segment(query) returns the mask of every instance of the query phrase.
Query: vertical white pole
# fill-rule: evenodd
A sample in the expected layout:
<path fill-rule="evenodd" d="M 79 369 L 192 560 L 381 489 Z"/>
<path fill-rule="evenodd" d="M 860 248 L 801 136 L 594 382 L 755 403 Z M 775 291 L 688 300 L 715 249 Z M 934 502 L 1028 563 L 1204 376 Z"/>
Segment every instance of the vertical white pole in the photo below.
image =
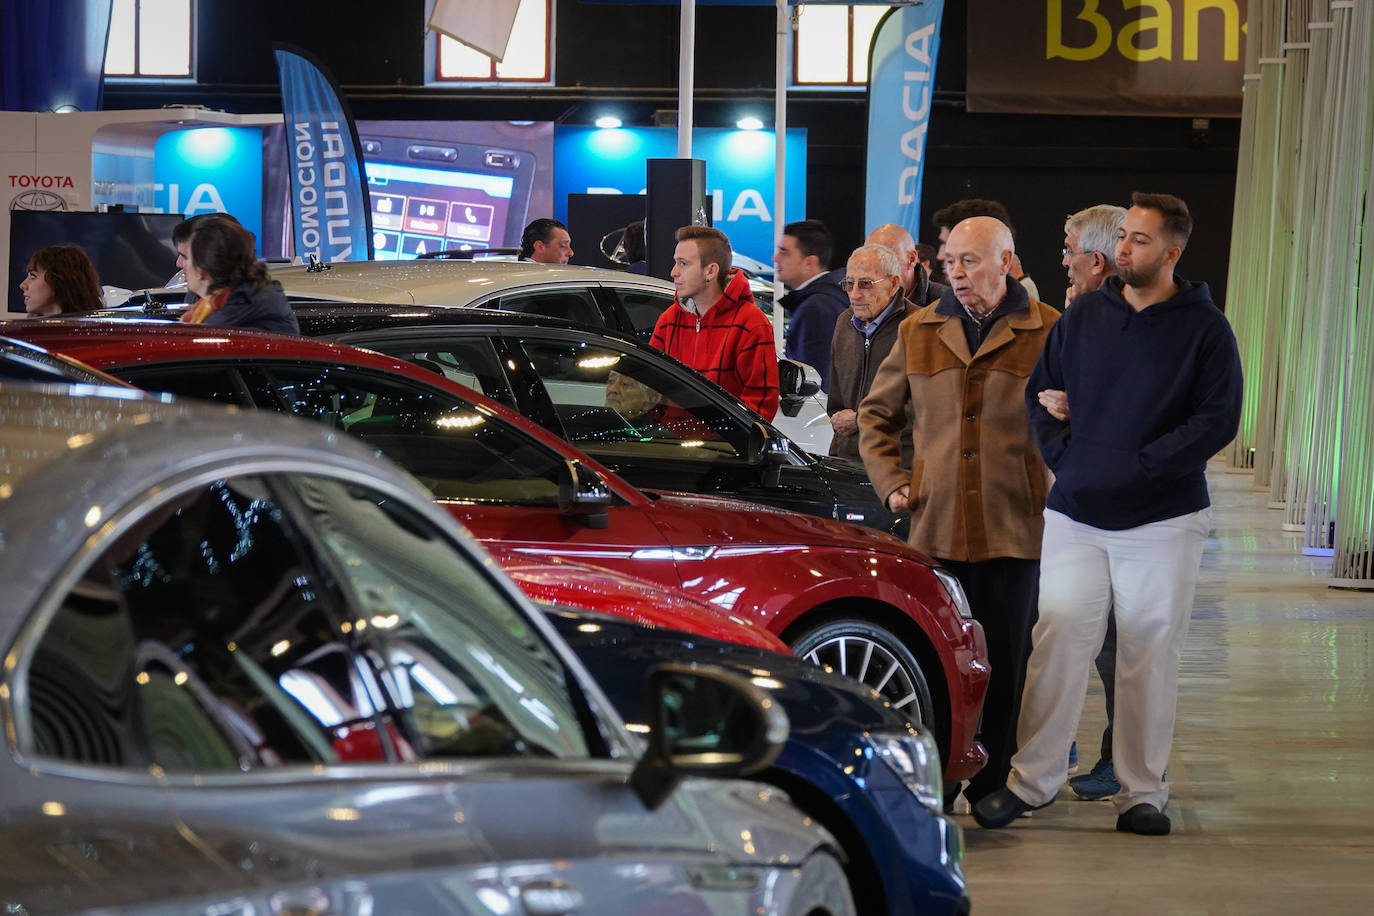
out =
<path fill-rule="evenodd" d="M 787 0 L 776 0 L 776 9 L 775 138 L 775 167 L 773 219 L 774 225 L 774 251 L 781 240 L 782 229 L 785 224 L 786 131 L 787 119 L 786 112 L 787 88 L 790 71 L 790 19 Z M 784 355 L 784 336 L 783 311 L 779 304 L 784 292 L 782 283 L 774 273 L 774 306 L 772 313 L 776 348 L 779 356 Z"/>
<path fill-rule="evenodd" d="M 692 103 L 694 92 L 695 18 L 695 0 L 681 0 L 678 124 L 678 158 L 690 158 L 692 154 L 692 138 L 693 118 Z"/>

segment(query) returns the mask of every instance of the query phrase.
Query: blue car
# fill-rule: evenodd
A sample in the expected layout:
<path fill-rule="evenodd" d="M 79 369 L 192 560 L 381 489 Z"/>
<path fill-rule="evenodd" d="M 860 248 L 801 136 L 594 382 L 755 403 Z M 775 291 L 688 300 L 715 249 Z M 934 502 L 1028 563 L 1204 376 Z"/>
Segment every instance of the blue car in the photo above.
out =
<path fill-rule="evenodd" d="M 915 729 L 875 693 L 856 681 L 830 673 L 801 659 L 670 630 L 644 628 L 621 619 L 558 607 L 547 615 L 633 731 L 647 732 L 643 679 L 650 668 L 666 659 L 742 672 L 779 702 L 791 722 L 790 736 L 771 768 L 753 777 L 786 790 L 796 804 L 834 835 L 848 858 L 846 870 L 858 910 L 866 914 L 967 914 L 971 905 L 962 868 L 962 828 L 943 815 L 939 754 L 927 731 Z"/>

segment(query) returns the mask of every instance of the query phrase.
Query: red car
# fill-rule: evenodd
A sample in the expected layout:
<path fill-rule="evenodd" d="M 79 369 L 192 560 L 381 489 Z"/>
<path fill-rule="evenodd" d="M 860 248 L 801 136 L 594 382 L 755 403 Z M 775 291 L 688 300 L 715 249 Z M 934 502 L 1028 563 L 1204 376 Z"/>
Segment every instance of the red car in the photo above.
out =
<path fill-rule="evenodd" d="M 792 650 L 775 635 L 755 625 L 733 617 L 682 592 L 680 588 L 667 588 L 645 580 L 553 557 L 531 557 L 489 542 L 485 546 L 504 571 L 531 600 L 616 616 L 646 627 L 672 629 L 775 652 L 792 654 Z"/>
<path fill-rule="evenodd" d="M 680 589 L 742 621 L 761 625 L 803 656 L 867 683 L 937 736 L 949 779 L 967 778 L 987 759 L 974 734 L 989 674 L 983 635 L 954 579 L 903 542 L 871 529 L 730 500 L 636 489 L 579 451 L 445 375 L 369 351 L 251 331 L 133 321 L 57 320 L 9 323 L 2 332 L 70 356 L 143 388 L 287 412 L 324 422 L 371 444 L 412 473 L 478 538 L 530 556 L 557 556 Z"/>
<path fill-rule="evenodd" d="M 535 558 L 493 545 L 488 552 L 526 595 L 535 601 L 613 615 L 646 627 L 678 630 L 771 651 L 791 654 L 791 649 L 776 636 L 752 624 L 734 618 L 680 591 L 606 570 L 569 562 L 557 557 Z M 0 380 L 75 382 L 124 387 L 126 383 L 73 359 L 0 336 Z"/>

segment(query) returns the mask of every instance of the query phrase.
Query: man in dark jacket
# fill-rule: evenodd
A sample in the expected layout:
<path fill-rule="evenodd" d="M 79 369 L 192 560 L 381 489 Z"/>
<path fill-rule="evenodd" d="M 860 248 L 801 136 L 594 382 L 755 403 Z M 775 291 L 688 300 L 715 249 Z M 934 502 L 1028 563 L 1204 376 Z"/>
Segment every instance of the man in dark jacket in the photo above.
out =
<path fill-rule="evenodd" d="M 829 455 L 859 461 L 857 408 L 871 386 L 878 367 L 892 347 L 900 322 L 911 312 L 939 299 L 948 288 L 932 281 L 916 259 L 915 244 L 909 232 L 896 224 L 886 224 L 871 232 L 865 245 L 851 255 L 849 271 L 855 270 L 854 257 L 860 257 L 858 277 L 875 277 L 896 274 L 898 291 L 877 299 L 887 291 L 851 286 L 848 292 L 850 308 L 842 313 L 834 326 L 830 346 L 830 374 L 826 409 L 834 429 Z M 901 435 L 903 467 L 911 467 L 912 449 L 909 420 Z M 894 252 L 895 260 L 890 262 L 872 248 L 884 247 Z"/>
<path fill-rule="evenodd" d="M 899 260 L 901 282 L 903 294 L 913 304 L 920 308 L 939 299 L 949 288 L 930 279 L 929 271 L 920 263 L 918 246 L 910 232 L 900 225 L 888 223 L 880 226 L 869 233 L 865 244 L 875 244 L 887 246 L 893 250 Z"/>
<path fill-rule="evenodd" d="M 1173 274 L 1193 225 L 1186 205 L 1174 196 L 1136 193 L 1119 232 L 1114 261 L 1118 272 L 1096 291 L 1080 296 L 1054 327 L 1026 387 L 1026 402 L 1037 445 L 1056 477 L 1045 512 L 1039 607 L 1018 730 L 1019 745 L 1006 786 L 974 805 L 974 816 L 983 827 L 1005 827 L 1024 811 L 1049 804 L 1066 781 L 1066 759 L 1085 699 L 1089 663 L 1101 644 L 1109 612 L 1114 613 L 1118 637 L 1112 757 L 1121 789 L 1114 798 L 1118 831 L 1149 835 L 1169 834 L 1172 825 L 1163 811 L 1170 794 L 1164 776 L 1172 744 L 1180 659 L 1211 514 L 1204 466 L 1237 432 L 1243 397 L 1242 373 L 1234 334 L 1204 285 L 1195 285 Z"/>
<path fill-rule="evenodd" d="M 791 290 L 779 300 L 781 307 L 791 314 L 785 340 L 785 356 L 812 365 L 820 375 L 823 390 L 829 390 L 830 343 L 838 316 L 848 308 L 849 302 L 836 279 L 828 273 L 833 250 L 832 235 L 819 220 L 804 220 L 786 225 L 773 260 L 778 279 Z"/>

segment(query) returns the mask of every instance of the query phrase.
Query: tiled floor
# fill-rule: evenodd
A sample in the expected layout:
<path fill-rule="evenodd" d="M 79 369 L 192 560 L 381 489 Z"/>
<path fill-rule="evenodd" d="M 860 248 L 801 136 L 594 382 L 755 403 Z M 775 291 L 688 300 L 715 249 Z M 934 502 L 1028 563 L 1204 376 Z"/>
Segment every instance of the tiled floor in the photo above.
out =
<path fill-rule="evenodd" d="M 1182 666 L 1178 721 L 1170 766 L 1172 836 L 1151 838 L 1115 833 L 1111 801 L 1079 802 L 1064 788 L 1055 804 L 1004 830 L 984 831 L 965 815 L 966 869 L 976 913 L 1137 914 L 1374 913 L 1374 593 L 1329 589 L 1329 560 L 1302 556 L 1295 535 L 1280 531 L 1281 513 L 1264 508 L 1267 494 L 1250 490 L 1251 476 L 1221 473 L 1216 465 L 1210 479 L 1215 512 Z M 1093 764 L 1105 716 L 1096 673 L 1078 734 L 1084 771 Z"/>

